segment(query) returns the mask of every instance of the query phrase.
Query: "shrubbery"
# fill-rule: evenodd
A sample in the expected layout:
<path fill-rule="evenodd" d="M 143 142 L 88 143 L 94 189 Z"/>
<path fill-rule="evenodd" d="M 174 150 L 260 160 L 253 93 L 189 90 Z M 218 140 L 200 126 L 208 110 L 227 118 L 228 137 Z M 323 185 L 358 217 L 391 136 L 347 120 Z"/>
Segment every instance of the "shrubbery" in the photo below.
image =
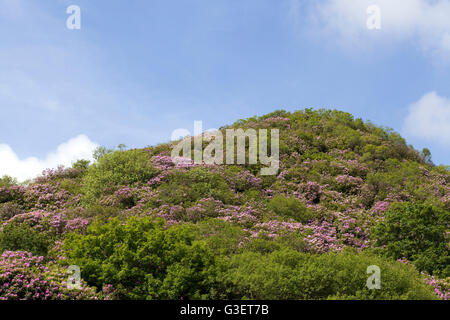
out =
<path fill-rule="evenodd" d="M 54 243 L 54 237 L 47 231 L 37 230 L 27 224 L 11 223 L 4 226 L 0 232 L 0 253 L 7 250 L 12 251 L 27 251 L 32 253 L 35 255 L 46 255 L 49 247 Z"/>
<path fill-rule="evenodd" d="M 149 218 L 129 218 L 125 224 L 116 219 L 106 224 L 94 224 L 88 228 L 87 235 L 80 235 L 74 234 L 67 239 L 64 248 L 70 262 L 80 266 L 83 278 L 89 285 L 100 287 L 105 283 L 112 284 L 121 298 L 140 299 L 194 299 L 205 298 L 210 295 L 215 273 L 215 258 L 204 242 L 195 239 L 196 235 L 192 228 L 183 225 L 165 229 L 162 222 L 155 223 Z"/>
<path fill-rule="evenodd" d="M 17 179 L 11 177 L 6 175 L 4 175 L 4 176 L 0 178 L 0 187 L 9 187 L 18 184 Z"/>
<path fill-rule="evenodd" d="M 334 253 L 318 255 L 314 255 L 298 252 L 291 249 L 281 249 L 268 254 L 263 254 L 255 252 L 246 252 L 232 257 L 222 278 L 223 290 L 229 294 L 228 298 L 241 299 L 398 299 L 436 299 L 433 290 L 422 281 L 418 272 L 412 267 L 398 263 L 390 263 L 377 256 L 350 251 L 342 253 Z M 378 265 L 381 270 L 381 290 L 370 290 L 366 287 L 367 275 L 367 268 L 371 265 Z"/>
<path fill-rule="evenodd" d="M 115 191 L 116 186 L 125 185 L 131 185 L 137 183 L 146 183 L 158 173 L 158 170 L 151 164 L 148 153 L 140 150 L 131 150 L 127 151 L 117 151 L 103 155 L 98 161 L 90 166 L 86 173 L 83 192 L 85 201 L 89 203 L 94 202 L 101 194 Z"/>
<path fill-rule="evenodd" d="M 10 219 L 16 215 L 21 213 L 24 211 L 23 210 L 19 205 L 14 202 L 6 202 L 0 204 L 0 221 L 5 221 Z"/>
<path fill-rule="evenodd" d="M 385 212 L 385 219 L 377 224 L 374 228 L 372 235 L 378 245 L 384 247 L 385 254 L 395 259 L 401 259 L 405 258 L 411 261 L 416 265 L 418 269 L 446 277 L 450 276 L 450 261 L 448 243 L 448 227 L 450 223 L 450 212 L 430 205 L 415 204 L 409 203 L 397 203 L 391 205 L 389 209 Z"/>
<path fill-rule="evenodd" d="M 68 289 L 66 281 L 69 277 L 65 269 L 53 264 L 44 264 L 42 256 L 35 256 L 28 252 L 22 251 L 11 252 L 6 250 L 0 257 L 0 300 L 46 300 L 85 299 L 91 299 L 108 298 L 97 293 L 95 289 L 87 287 L 85 283 L 81 282 L 81 289 Z"/>
<path fill-rule="evenodd" d="M 211 298 L 246 299 L 431 299 L 436 298 L 431 287 L 425 284 L 414 267 L 397 262 L 390 262 L 373 254 L 347 250 L 341 253 L 317 254 L 303 253 L 288 247 L 284 241 L 273 242 L 261 240 L 238 250 L 242 232 L 223 226 L 227 231 L 221 236 L 219 226 L 225 222 L 211 220 L 202 226 L 180 225 L 166 229 L 161 221 L 155 222 L 148 218 L 129 218 L 125 224 L 113 219 L 109 224 L 93 224 L 85 235 L 72 234 L 66 241 L 64 248 L 70 263 L 80 265 L 82 275 L 89 285 L 100 288 L 107 283 L 112 284 L 121 298 L 142 299 L 201 299 Z M 370 290 L 366 288 L 367 267 L 371 265 L 378 265 L 381 270 L 382 286 L 381 290 Z"/>
<path fill-rule="evenodd" d="M 231 203 L 235 200 L 229 184 L 220 174 L 213 172 L 203 167 L 194 167 L 187 171 L 181 170 L 172 172 L 162 184 L 158 188 L 160 195 L 160 199 L 166 203 L 175 204 L 183 203 L 189 205 L 203 198 L 212 197 L 225 203 Z"/>
<path fill-rule="evenodd" d="M 276 195 L 270 200 L 268 204 L 268 209 L 273 211 L 277 214 L 285 218 L 291 218 L 299 222 L 306 222 L 314 216 L 312 214 L 301 201 L 293 197 L 287 198 L 280 195 Z"/>

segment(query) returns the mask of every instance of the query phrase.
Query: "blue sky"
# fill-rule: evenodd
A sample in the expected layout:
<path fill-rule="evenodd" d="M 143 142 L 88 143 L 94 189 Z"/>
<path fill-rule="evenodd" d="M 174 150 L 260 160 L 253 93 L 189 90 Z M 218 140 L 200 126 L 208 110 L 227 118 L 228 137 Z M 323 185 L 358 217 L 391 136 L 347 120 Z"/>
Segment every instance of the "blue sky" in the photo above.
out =
<path fill-rule="evenodd" d="M 130 147 L 141 147 L 169 141 L 172 131 L 178 128 L 192 130 L 194 120 L 202 120 L 205 128 L 216 128 L 253 115 L 262 115 L 277 109 L 295 110 L 307 107 L 340 109 L 378 124 L 394 128 L 418 149 L 429 146 L 436 164 L 450 164 L 450 23 L 450 0 L 359 1 L 341 0 L 192 0 L 64 1 L 0 0 L 0 169 L 0 175 L 8 169 L 17 176 L 24 171 L 32 173 L 44 166 L 54 166 L 57 162 L 66 163 L 76 156 L 89 154 L 96 145 L 114 146 L 123 143 Z M 381 30 L 369 30 L 366 25 L 367 16 L 366 7 L 375 3 L 380 7 Z M 68 5 L 78 5 L 81 10 L 81 30 L 69 30 L 66 26 Z"/>

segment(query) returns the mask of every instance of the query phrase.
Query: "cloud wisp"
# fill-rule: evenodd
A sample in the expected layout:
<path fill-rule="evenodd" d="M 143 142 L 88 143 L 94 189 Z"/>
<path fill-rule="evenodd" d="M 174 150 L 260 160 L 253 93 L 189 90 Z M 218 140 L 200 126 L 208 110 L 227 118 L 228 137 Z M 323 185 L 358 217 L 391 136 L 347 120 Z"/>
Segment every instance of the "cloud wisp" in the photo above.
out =
<path fill-rule="evenodd" d="M 416 102 L 410 105 L 408 114 L 403 125 L 403 132 L 408 136 L 431 142 L 437 142 L 444 146 L 450 147 L 450 99 L 440 96 L 435 92 L 431 92 L 426 94 Z"/>
<path fill-rule="evenodd" d="M 325 0 L 315 2 L 308 7 L 307 20 L 310 28 L 315 36 L 332 38 L 345 48 L 360 49 L 371 45 L 383 43 L 399 43 L 405 41 L 413 43 L 436 61 L 443 62 L 450 62 L 450 8 L 450 0 L 404 0 L 400 1 L 384 0 Z M 369 30 L 366 25 L 369 15 L 367 11 L 370 6 L 377 6 L 380 10 L 381 30 Z M 291 11 L 296 10 L 299 0 L 292 0 Z"/>
<path fill-rule="evenodd" d="M 99 146 L 96 143 L 91 141 L 86 135 L 79 135 L 58 146 L 55 151 L 49 152 L 43 160 L 35 157 L 31 157 L 21 160 L 9 145 L 5 144 L 0 144 L 0 176 L 7 175 L 17 178 L 19 181 L 23 181 L 34 178 L 43 172 L 42 171 L 48 168 L 55 168 L 60 165 L 69 166 L 74 162 L 80 159 L 92 160 L 93 151 Z"/>

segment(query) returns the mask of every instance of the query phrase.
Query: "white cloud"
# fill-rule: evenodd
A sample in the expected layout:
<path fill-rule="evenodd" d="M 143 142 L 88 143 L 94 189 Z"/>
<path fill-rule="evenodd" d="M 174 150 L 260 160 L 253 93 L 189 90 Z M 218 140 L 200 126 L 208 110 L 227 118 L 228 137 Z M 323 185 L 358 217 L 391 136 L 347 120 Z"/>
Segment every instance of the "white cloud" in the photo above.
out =
<path fill-rule="evenodd" d="M 366 47 L 376 39 L 387 42 L 412 41 L 421 49 L 441 61 L 447 61 L 450 54 L 450 1 L 445 0 L 337 0 L 316 1 L 309 9 L 308 18 L 313 30 L 318 31 L 318 34 L 332 37 L 341 44 L 351 48 Z M 366 9 L 372 5 L 378 5 L 381 11 L 381 30 L 369 30 L 366 23 L 368 16 Z M 292 0 L 291 11 L 297 6 L 299 0 Z"/>
<path fill-rule="evenodd" d="M 404 122 L 403 130 L 407 136 L 418 138 L 432 142 L 435 141 L 445 146 L 450 146 L 450 99 L 440 96 L 435 92 L 431 92 L 426 94 L 418 101 L 410 105 L 408 114 Z"/>
<path fill-rule="evenodd" d="M 35 157 L 31 157 L 21 160 L 8 144 L 0 144 L 0 176 L 7 175 L 15 177 L 20 181 L 33 178 L 41 174 L 44 169 L 51 168 L 55 168 L 60 165 L 69 166 L 77 160 L 82 159 L 92 160 L 93 151 L 98 147 L 98 144 L 94 143 L 85 135 L 79 135 L 58 146 L 56 150 L 47 154 L 45 159 L 39 159 Z"/>

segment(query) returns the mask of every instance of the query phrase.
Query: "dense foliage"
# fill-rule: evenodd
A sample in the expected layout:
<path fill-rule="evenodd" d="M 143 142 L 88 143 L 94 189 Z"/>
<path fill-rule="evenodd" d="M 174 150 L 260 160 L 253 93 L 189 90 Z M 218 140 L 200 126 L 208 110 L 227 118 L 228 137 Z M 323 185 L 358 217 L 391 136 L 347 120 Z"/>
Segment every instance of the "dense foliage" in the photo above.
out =
<path fill-rule="evenodd" d="M 72 234 L 67 240 L 65 246 L 69 260 L 80 266 L 83 271 L 83 277 L 87 282 L 99 287 L 104 283 L 112 284 L 116 289 L 119 296 L 123 298 L 152 299 L 177 299 L 185 297 L 200 299 L 208 293 L 215 274 L 214 256 L 203 241 L 195 241 L 195 234 L 191 228 L 182 225 L 166 229 L 162 223 L 154 223 L 150 218 L 137 219 L 133 217 L 128 219 L 126 224 L 122 224 L 119 220 L 115 219 L 106 224 L 94 224 L 89 227 L 86 235 L 80 235 Z"/>
<path fill-rule="evenodd" d="M 308 109 L 292 113 L 279 111 L 260 117 L 241 120 L 226 128 L 280 129 L 280 169 L 276 176 L 260 176 L 261 163 L 250 165 L 198 165 L 188 158 L 174 164 L 170 156 L 174 143 L 137 150 L 99 148 L 95 154 L 96 162 L 79 161 L 71 167 L 48 170 L 32 181 L 22 185 L 10 177 L 0 178 L 0 299 L 226 299 L 447 299 L 449 291 L 449 271 L 450 175 L 448 167 L 432 165 L 429 150 L 416 151 L 391 129 L 378 127 L 341 111 Z M 71 265 L 79 265 L 83 281 L 80 289 L 67 289 L 67 268 Z M 381 289 L 366 288 L 367 267 L 377 265 L 381 271 Z"/>
<path fill-rule="evenodd" d="M 426 285 L 420 280 L 416 271 L 408 266 L 390 263 L 383 259 L 369 254 L 346 251 L 339 253 L 315 254 L 308 254 L 285 248 L 265 255 L 260 253 L 248 252 L 233 256 L 229 268 L 224 276 L 224 286 L 229 291 L 232 298 L 261 299 L 432 299 L 436 298 Z M 380 267 L 382 275 L 382 288 L 378 290 L 369 290 L 366 286 L 367 275 L 366 270 L 368 265 L 376 265 Z"/>
<path fill-rule="evenodd" d="M 419 269 L 423 270 L 446 277 L 450 277 L 450 261 L 449 252 L 447 247 L 446 234 L 448 230 L 448 225 L 450 212 L 442 209 L 434 208 L 429 205 L 420 205 L 408 203 L 396 203 L 389 208 L 385 213 L 385 219 L 374 227 L 373 235 L 379 245 L 385 246 L 385 253 L 395 259 L 405 258 L 414 262 Z"/>

